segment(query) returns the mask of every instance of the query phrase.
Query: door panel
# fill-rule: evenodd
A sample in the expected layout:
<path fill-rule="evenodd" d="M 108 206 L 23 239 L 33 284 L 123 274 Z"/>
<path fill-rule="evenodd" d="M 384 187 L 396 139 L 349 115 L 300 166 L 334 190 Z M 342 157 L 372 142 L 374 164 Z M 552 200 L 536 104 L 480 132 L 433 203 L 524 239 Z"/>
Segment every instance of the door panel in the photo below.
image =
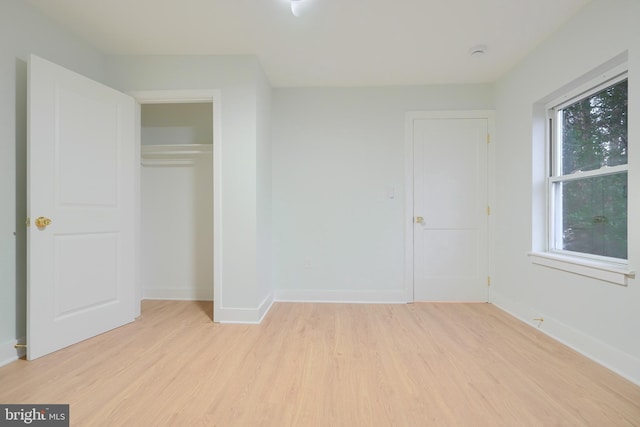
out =
<path fill-rule="evenodd" d="M 487 250 L 487 160 L 486 137 L 488 132 L 486 119 L 420 119 L 414 121 L 414 218 L 421 217 L 420 221 L 414 223 L 414 301 L 486 301 Z"/>
<path fill-rule="evenodd" d="M 57 206 L 85 206 L 118 207 L 118 153 L 119 145 L 113 142 L 119 140 L 118 133 L 121 125 L 118 113 L 110 103 L 95 100 L 72 91 L 65 87 L 59 87 L 58 91 L 57 110 L 60 116 L 56 123 L 59 127 L 56 141 L 59 170 L 55 173 L 58 180 Z M 79 181 L 77 177 L 84 177 Z"/>
<path fill-rule="evenodd" d="M 127 323 L 134 319 L 134 182 L 135 163 L 134 102 L 132 98 L 33 55 L 29 65 L 29 87 L 28 208 L 31 224 L 28 230 L 27 357 L 33 359 Z M 35 217 L 51 218 L 51 225 L 39 228 L 35 225 Z"/>
<path fill-rule="evenodd" d="M 55 298 L 56 308 L 54 320 L 77 314 L 88 307 L 97 308 L 104 305 L 118 303 L 118 256 L 119 236 L 115 233 L 100 233 L 98 234 L 68 235 L 55 235 L 54 240 L 54 267 L 55 271 L 53 278 L 56 296 L 66 296 L 62 298 Z M 78 265 L 77 260 L 83 259 L 85 252 L 93 255 L 84 261 L 82 265 Z"/>

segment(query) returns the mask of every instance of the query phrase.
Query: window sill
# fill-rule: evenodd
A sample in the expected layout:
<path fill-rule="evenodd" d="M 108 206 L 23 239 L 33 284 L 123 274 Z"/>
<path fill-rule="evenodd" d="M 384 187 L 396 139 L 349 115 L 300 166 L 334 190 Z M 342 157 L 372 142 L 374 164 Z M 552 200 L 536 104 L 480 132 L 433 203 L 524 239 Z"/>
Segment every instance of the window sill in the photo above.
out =
<path fill-rule="evenodd" d="M 528 254 L 532 263 L 543 266 L 569 272 L 580 275 L 597 279 L 622 286 L 628 286 L 628 278 L 635 278 L 635 272 L 627 268 L 627 266 L 613 264 L 546 252 L 533 252 Z"/>

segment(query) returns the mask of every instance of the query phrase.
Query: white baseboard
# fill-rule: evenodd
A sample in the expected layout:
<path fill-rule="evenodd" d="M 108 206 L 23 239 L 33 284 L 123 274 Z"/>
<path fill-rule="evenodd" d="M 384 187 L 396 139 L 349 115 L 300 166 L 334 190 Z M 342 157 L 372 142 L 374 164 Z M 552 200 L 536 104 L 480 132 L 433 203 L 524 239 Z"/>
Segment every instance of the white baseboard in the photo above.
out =
<path fill-rule="evenodd" d="M 282 290 L 276 290 L 275 300 L 282 302 L 305 302 L 328 303 L 355 303 L 378 304 L 400 304 L 407 303 L 406 294 L 404 290 L 382 291 L 350 291 L 328 290 Z"/>
<path fill-rule="evenodd" d="M 216 321 L 221 323 L 238 324 L 260 324 L 270 309 L 274 302 L 273 294 L 271 293 L 255 308 L 238 308 L 220 307 L 217 311 Z"/>
<path fill-rule="evenodd" d="M 24 356 L 26 352 L 23 348 L 17 350 L 14 346 L 19 343 L 23 345 L 26 341 L 25 338 L 19 338 L 21 339 L 8 341 L 0 344 L 0 366 L 3 366 L 15 361 Z"/>
<path fill-rule="evenodd" d="M 567 346 L 634 383 L 640 386 L 640 359 L 639 359 L 569 326 L 545 314 L 502 295 L 492 292 L 492 303 L 499 308 Z M 541 322 L 533 320 L 535 318 L 544 318 L 543 324 L 537 325 Z"/>
<path fill-rule="evenodd" d="M 188 300 L 209 301 L 213 301 L 213 289 L 162 289 L 147 288 L 143 290 L 142 299 L 167 300 Z"/>

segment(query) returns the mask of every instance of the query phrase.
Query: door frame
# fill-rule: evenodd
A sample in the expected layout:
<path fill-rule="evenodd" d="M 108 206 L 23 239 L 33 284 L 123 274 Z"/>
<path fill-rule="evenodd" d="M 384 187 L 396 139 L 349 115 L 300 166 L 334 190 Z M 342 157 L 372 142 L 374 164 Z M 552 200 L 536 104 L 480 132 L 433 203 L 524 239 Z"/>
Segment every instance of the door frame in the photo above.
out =
<path fill-rule="evenodd" d="M 414 149 L 414 124 L 415 120 L 434 119 L 487 119 L 489 137 L 487 155 L 487 200 L 489 207 L 494 205 L 495 184 L 494 167 L 495 161 L 493 148 L 495 144 L 494 132 L 495 110 L 436 110 L 432 111 L 413 111 L 405 113 L 405 145 L 404 154 L 405 184 L 404 253 L 404 289 L 406 302 L 414 302 L 414 243 L 413 238 L 414 220 L 413 216 L 414 208 Z M 487 270 L 490 278 L 492 269 L 493 253 L 493 214 L 488 215 L 487 232 Z M 491 302 L 491 294 L 489 291 L 487 302 Z"/>
<path fill-rule="evenodd" d="M 136 183 L 135 196 L 136 210 L 135 217 L 136 227 L 135 232 L 136 274 L 136 317 L 141 314 L 142 289 L 141 274 L 141 179 L 141 104 L 212 103 L 213 107 L 213 246 L 213 296 L 214 300 L 213 321 L 219 322 L 222 269 L 221 243 L 222 239 L 221 228 L 222 220 L 222 191 L 221 108 L 221 91 L 205 89 L 199 90 L 154 90 L 134 91 L 128 92 L 137 102 L 135 123 L 136 131 Z"/>

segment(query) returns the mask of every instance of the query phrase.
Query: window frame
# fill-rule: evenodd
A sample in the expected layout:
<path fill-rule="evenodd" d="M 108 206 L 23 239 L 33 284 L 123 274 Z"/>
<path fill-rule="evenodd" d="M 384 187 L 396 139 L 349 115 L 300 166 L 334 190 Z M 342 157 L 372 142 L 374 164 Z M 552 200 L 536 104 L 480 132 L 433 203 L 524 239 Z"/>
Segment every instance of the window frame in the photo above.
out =
<path fill-rule="evenodd" d="M 628 265 L 628 259 L 623 259 L 561 249 L 558 240 L 562 238 L 556 224 L 561 224 L 562 211 L 556 208 L 562 193 L 553 189 L 561 183 L 592 177 L 609 175 L 626 172 L 628 177 L 628 160 L 624 165 L 608 166 L 593 170 L 563 174 L 561 169 L 562 147 L 558 142 L 561 138 L 561 131 L 558 117 L 561 110 L 609 87 L 628 79 L 628 64 L 624 63 L 612 68 L 574 89 L 565 93 L 549 102 L 545 105 L 546 117 L 545 147 L 547 163 L 545 172 L 546 202 L 546 215 L 545 258 L 553 257 L 575 264 L 595 265 L 600 267 L 618 270 Z M 627 236 L 627 248 L 629 247 L 628 234 Z"/>

